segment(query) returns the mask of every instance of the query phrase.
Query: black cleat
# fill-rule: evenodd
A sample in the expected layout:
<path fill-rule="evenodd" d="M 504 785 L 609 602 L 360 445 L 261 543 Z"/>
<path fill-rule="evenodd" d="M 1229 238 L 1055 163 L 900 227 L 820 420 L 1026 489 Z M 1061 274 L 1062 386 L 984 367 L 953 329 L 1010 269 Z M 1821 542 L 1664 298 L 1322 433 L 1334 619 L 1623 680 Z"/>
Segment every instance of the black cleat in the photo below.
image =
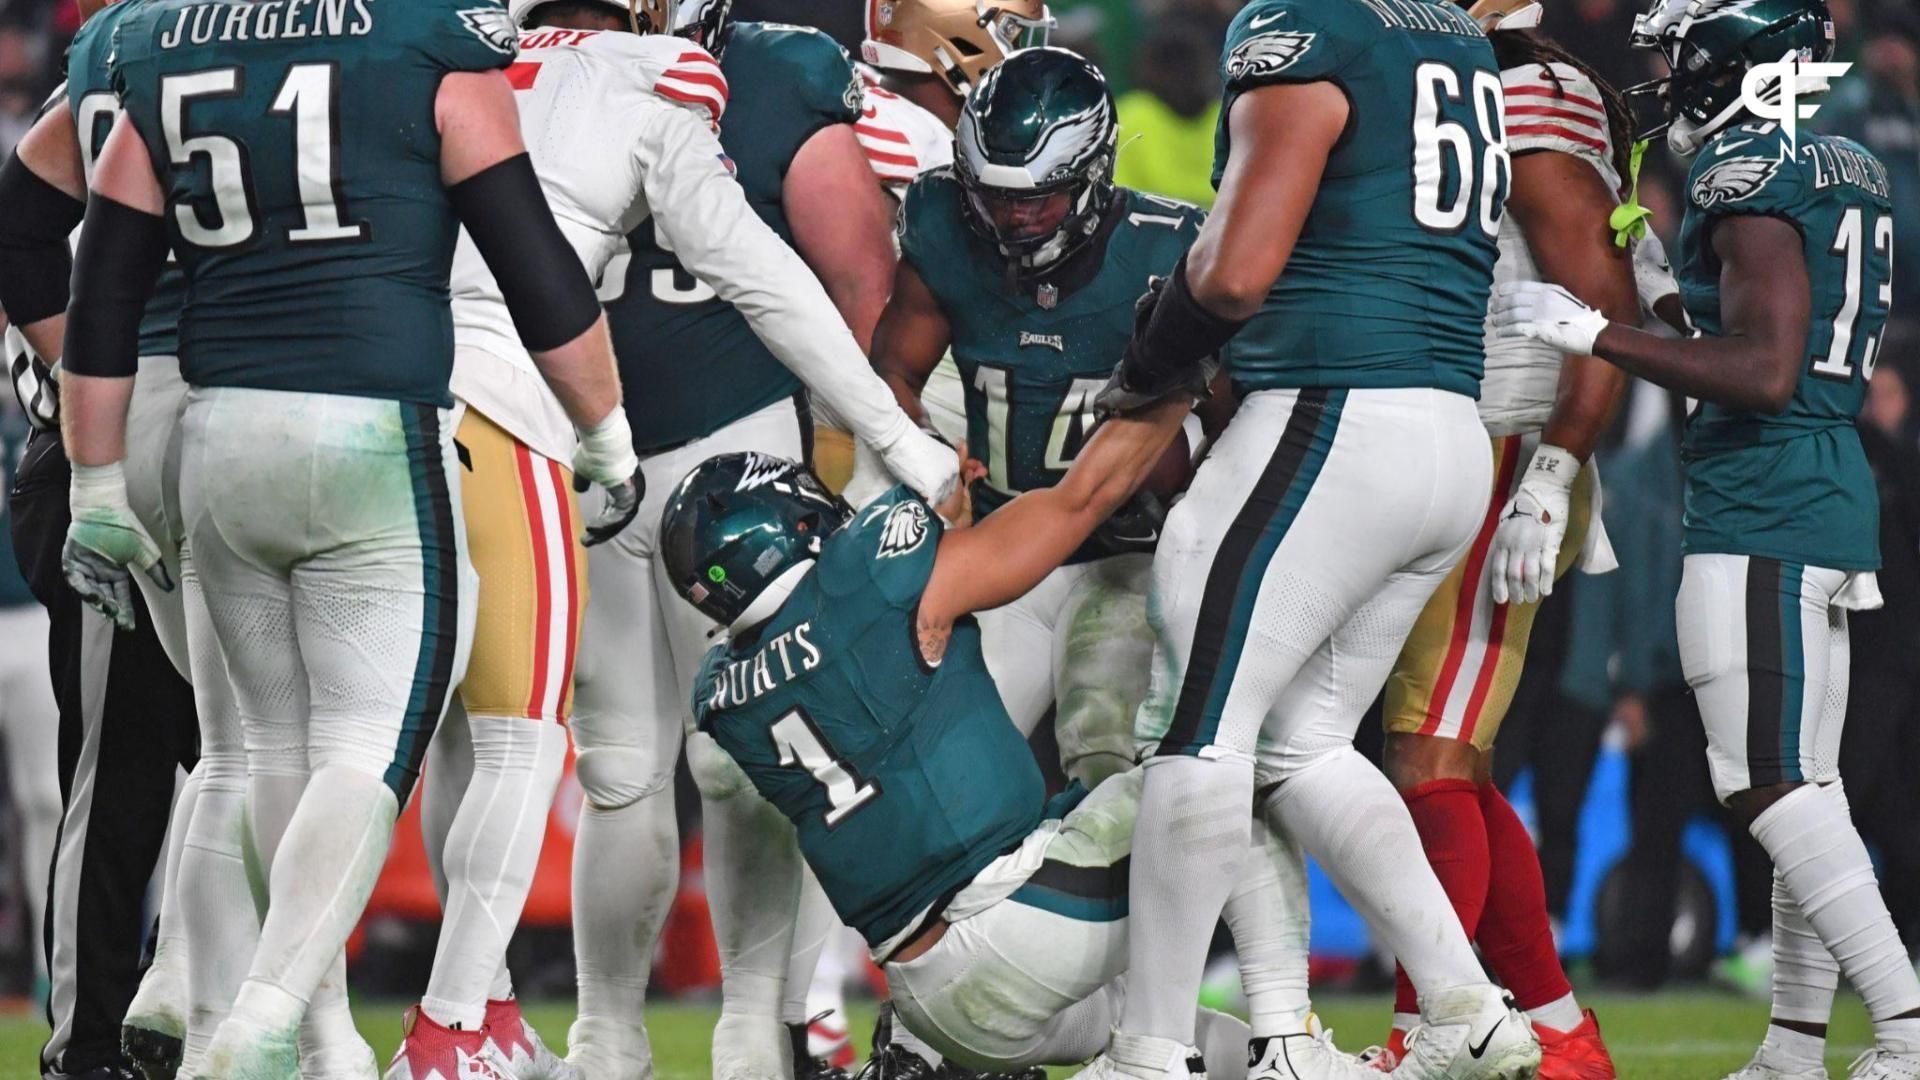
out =
<path fill-rule="evenodd" d="M 43 1080 L 141 1080 L 141 1073 L 130 1063 L 124 1060 L 104 1063 L 90 1068 L 69 1072 L 49 1072 L 44 1074 Z"/>
<path fill-rule="evenodd" d="M 790 1034 L 795 1080 L 849 1080 L 849 1075 L 845 1070 L 833 1065 L 826 1058 L 809 1055 L 808 1046 L 808 1033 L 811 1021 L 786 1025 Z M 811 1019 L 817 1020 L 830 1013 L 823 1013 Z"/>
<path fill-rule="evenodd" d="M 939 1069 L 905 1046 L 894 1042 L 892 1037 L 893 1011 L 891 1003 L 882 1003 L 876 1020 L 870 1058 L 852 1080 L 941 1080 Z"/>
<path fill-rule="evenodd" d="M 182 1059 L 182 1042 L 179 1038 L 156 1031 L 125 1024 L 121 1029 L 122 1051 L 148 1080 L 174 1080 Z"/>
<path fill-rule="evenodd" d="M 1047 1073 L 1043 1067 L 1035 1066 L 1004 1072 L 977 1072 L 952 1062 L 944 1062 L 939 1072 L 938 1080 L 1046 1080 Z"/>

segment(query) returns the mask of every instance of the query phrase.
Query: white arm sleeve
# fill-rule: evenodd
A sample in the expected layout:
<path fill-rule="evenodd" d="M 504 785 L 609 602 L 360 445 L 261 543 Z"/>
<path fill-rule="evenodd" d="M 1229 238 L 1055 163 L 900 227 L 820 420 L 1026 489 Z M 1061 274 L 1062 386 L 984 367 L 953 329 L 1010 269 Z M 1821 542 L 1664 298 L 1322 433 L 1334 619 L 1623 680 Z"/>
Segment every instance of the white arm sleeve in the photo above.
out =
<path fill-rule="evenodd" d="M 723 162 L 724 152 L 707 125 L 688 109 L 661 109 L 640 142 L 646 196 L 662 246 L 674 252 L 682 266 L 740 311 L 761 341 L 822 400 L 856 437 L 883 452 L 914 428 L 887 386 L 872 369 L 838 311 L 807 264 L 755 214 Z"/>

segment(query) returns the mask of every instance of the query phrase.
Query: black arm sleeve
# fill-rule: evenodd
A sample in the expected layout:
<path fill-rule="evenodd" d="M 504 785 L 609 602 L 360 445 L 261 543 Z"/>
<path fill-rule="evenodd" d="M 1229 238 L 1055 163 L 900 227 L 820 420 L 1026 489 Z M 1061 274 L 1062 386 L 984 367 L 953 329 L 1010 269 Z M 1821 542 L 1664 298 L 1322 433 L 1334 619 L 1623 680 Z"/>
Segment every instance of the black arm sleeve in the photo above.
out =
<path fill-rule="evenodd" d="M 116 377 L 133 376 L 137 364 L 139 328 L 144 309 L 166 260 L 169 248 L 164 221 L 94 192 L 89 200 L 73 269 L 72 306 L 85 317 L 67 320 L 62 363 L 67 371 L 88 376 Z"/>
<path fill-rule="evenodd" d="M 449 199 L 499 285 L 521 339 L 530 351 L 542 351 L 568 343 L 592 326 L 600 314 L 600 305 L 584 267 L 554 220 L 528 156 L 524 151 L 448 188 Z"/>
<path fill-rule="evenodd" d="M 35 174 L 15 151 L 0 169 L 0 306 L 14 324 L 27 325 L 64 312 L 68 301 L 68 281 L 72 264 L 67 237 L 82 218 L 87 206 Z"/>
<path fill-rule="evenodd" d="M 1182 256 L 1150 305 L 1136 311 L 1136 327 L 1123 356 L 1120 373 L 1125 386 L 1136 389 L 1181 386 L 1202 370 L 1203 362 L 1216 355 L 1246 322 L 1224 318 L 1206 309 L 1190 292 L 1186 274 L 1187 258 Z"/>

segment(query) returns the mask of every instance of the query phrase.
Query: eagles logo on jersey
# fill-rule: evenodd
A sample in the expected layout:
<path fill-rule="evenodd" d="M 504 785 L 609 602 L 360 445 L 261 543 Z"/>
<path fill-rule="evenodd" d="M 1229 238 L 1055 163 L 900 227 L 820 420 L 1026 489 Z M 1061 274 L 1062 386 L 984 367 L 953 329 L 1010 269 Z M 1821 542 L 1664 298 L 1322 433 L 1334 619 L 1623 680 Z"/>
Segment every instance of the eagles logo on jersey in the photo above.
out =
<path fill-rule="evenodd" d="M 1691 193 L 1693 201 L 1705 210 L 1721 204 L 1743 201 L 1760 191 L 1779 169 L 1779 160 L 1752 156 L 1741 156 L 1714 163 L 1696 178 Z"/>
<path fill-rule="evenodd" d="M 906 554 L 918 549 L 929 533 L 929 514 L 924 504 L 913 499 L 895 504 L 886 510 L 886 519 L 883 523 L 876 557 L 888 558 Z"/>
<path fill-rule="evenodd" d="M 500 7 L 480 7 L 460 10 L 457 14 L 464 25 L 477 37 L 497 52 L 508 55 L 514 55 L 517 36 L 513 23 L 506 10 Z"/>
<path fill-rule="evenodd" d="M 1257 78 L 1276 74 L 1293 65 L 1311 48 L 1317 34 L 1282 30 L 1261 34 L 1244 42 L 1230 53 L 1226 65 L 1226 72 L 1229 79 Z"/>

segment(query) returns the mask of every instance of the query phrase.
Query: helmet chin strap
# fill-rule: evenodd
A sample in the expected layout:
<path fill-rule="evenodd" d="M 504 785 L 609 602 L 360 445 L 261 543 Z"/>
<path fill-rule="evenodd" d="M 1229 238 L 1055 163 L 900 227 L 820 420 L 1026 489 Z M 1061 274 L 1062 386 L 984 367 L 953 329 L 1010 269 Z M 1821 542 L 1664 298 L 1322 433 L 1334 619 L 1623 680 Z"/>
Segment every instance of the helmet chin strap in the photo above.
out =
<path fill-rule="evenodd" d="M 815 568 L 815 558 L 809 557 L 790 566 L 764 588 L 727 628 L 729 634 L 737 634 L 763 622 L 777 612 L 805 576 Z"/>
<path fill-rule="evenodd" d="M 1666 134 L 1667 143 L 1674 152 L 1684 157 L 1691 157 L 1716 135 L 1734 122 L 1747 108 L 1744 94 L 1736 97 L 1709 120 L 1697 123 L 1684 116 L 1675 116 Z M 1780 81 L 1776 78 L 1760 83 L 1757 94 L 1763 102 L 1772 103 L 1779 101 L 1781 89 Z M 1802 93 L 1823 92 L 1829 88 L 1828 81 L 1823 78 L 1802 83 L 1799 88 Z M 1781 58 L 1789 61 L 1795 56 L 1795 52 L 1789 49 Z"/>

